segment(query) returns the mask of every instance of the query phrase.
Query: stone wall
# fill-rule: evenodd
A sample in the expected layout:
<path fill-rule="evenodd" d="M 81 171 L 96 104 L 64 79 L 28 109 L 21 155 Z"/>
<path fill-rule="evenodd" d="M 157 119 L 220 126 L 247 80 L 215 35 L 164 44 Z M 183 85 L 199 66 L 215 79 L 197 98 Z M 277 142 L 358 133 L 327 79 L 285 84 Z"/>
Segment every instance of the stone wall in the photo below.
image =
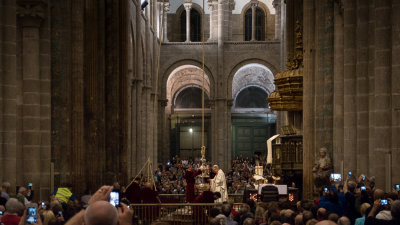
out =
<path fill-rule="evenodd" d="M 309 189 L 311 182 L 311 167 L 318 149 L 324 145 L 332 151 L 335 172 L 346 174 L 350 171 L 357 175 L 364 173 L 368 176 L 375 176 L 377 186 L 389 191 L 394 183 L 399 183 L 400 175 L 396 172 L 398 155 L 398 140 L 392 137 L 399 136 L 398 121 L 398 87 L 399 83 L 396 74 L 397 64 L 395 55 L 397 50 L 398 22 L 396 18 L 395 10 L 398 5 L 397 1 L 373 1 L 351 0 L 340 1 L 326 0 L 322 1 L 304 0 L 304 49 L 305 53 L 304 62 L 304 109 L 303 114 L 304 150 L 304 179 L 305 189 Z M 311 192 L 305 192 L 305 196 L 310 196 Z"/>

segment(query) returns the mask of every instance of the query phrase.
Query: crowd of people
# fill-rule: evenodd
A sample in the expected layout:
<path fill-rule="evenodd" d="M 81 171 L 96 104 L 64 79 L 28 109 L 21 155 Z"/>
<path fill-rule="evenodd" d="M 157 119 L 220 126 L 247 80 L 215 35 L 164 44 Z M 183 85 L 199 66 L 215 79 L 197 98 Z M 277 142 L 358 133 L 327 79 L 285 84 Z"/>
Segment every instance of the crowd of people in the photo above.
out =
<path fill-rule="evenodd" d="M 158 167 L 154 174 L 154 178 L 158 192 L 161 194 L 185 194 L 186 180 L 184 179 L 184 175 L 188 167 L 191 165 L 194 171 L 198 171 L 201 165 L 200 159 L 194 159 L 182 160 L 177 156 L 163 166 Z M 268 172 L 265 157 L 256 155 L 253 158 L 237 157 L 231 161 L 231 170 L 226 172 L 226 179 L 228 191 L 229 194 L 243 194 L 244 189 L 249 189 L 254 188 L 255 181 L 253 175 L 257 164 L 264 167 L 264 174 L 266 177 Z M 214 173 L 210 169 L 211 178 L 213 177 Z M 211 163 L 207 165 L 211 167 Z"/>
<path fill-rule="evenodd" d="M 330 224 L 349 225 L 385 225 L 400 224 L 400 210 L 399 187 L 394 187 L 392 191 L 386 192 L 375 186 L 375 179 L 362 174 L 358 177 L 350 176 L 343 181 L 330 180 L 330 184 L 322 187 L 316 199 L 304 199 L 294 204 L 288 201 L 281 201 L 263 202 L 256 198 L 251 198 L 242 204 L 235 204 L 226 198 L 222 189 L 213 188 L 212 183 L 224 183 L 221 187 L 228 186 L 236 193 L 252 186 L 254 182 L 252 177 L 255 165 L 260 163 L 261 159 L 249 159 L 237 158 L 232 161 L 232 170 L 227 173 L 226 178 L 228 185 L 223 182 L 225 175 L 216 165 L 207 167 L 212 177 L 211 186 L 212 191 L 206 191 L 200 194 L 190 196 L 190 203 L 222 203 L 202 213 L 209 218 L 206 223 L 210 224 L 235 225 L 277 225 L 281 224 L 298 225 Z M 185 193 L 189 186 L 194 184 L 193 178 L 204 170 L 199 161 L 174 159 L 163 167 L 158 168 L 154 175 L 154 184 L 148 181 L 153 180 L 141 176 L 137 177 L 127 188 L 121 187 L 116 183 L 112 186 L 103 186 L 93 195 L 88 194 L 78 197 L 73 194 L 71 185 L 63 185 L 54 191 L 47 201 L 33 202 L 34 196 L 33 187 L 19 187 L 17 194 L 11 194 L 10 183 L 4 181 L 1 188 L 0 205 L 0 225 L 24 225 L 30 223 L 34 225 L 130 225 L 135 223 L 133 209 L 128 208 L 128 204 L 155 203 L 162 203 L 158 194 L 177 189 L 176 193 Z M 111 190 L 120 190 L 121 196 L 120 207 L 114 207 L 109 202 Z M 27 208 L 35 206 L 38 221 L 28 222 Z"/>

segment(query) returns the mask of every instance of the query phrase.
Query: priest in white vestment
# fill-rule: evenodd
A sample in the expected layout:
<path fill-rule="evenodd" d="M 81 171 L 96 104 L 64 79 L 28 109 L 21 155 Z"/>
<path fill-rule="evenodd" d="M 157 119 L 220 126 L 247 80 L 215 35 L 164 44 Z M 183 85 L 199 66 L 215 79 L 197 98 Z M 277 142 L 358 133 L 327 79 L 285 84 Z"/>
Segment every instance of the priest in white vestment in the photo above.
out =
<path fill-rule="evenodd" d="M 221 197 L 214 202 L 219 203 L 227 202 L 228 198 L 228 194 L 225 176 L 224 172 L 220 169 L 219 169 L 218 165 L 214 165 L 213 168 L 213 172 L 217 174 L 215 176 L 211 181 L 211 191 L 214 192 L 220 192 L 221 196 Z"/>

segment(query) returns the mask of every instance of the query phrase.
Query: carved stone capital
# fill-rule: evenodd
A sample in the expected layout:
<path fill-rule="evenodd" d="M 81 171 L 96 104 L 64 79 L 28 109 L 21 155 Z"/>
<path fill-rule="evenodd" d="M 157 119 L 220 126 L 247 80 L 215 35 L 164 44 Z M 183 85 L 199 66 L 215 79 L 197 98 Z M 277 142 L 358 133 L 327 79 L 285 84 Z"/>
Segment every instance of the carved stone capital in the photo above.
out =
<path fill-rule="evenodd" d="M 170 4 L 171 3 L 168 2 L 164 3 L 163 8 L 164 6 L 164 10 L 165 12 L 169 12 L 170 10 Z"/>
<path fill-rule="evenodd" d="M 166 107 L 168 104 L 168 99 L 162 99 L 158 100 L 158 101 L 161 107 Z"/>
<path fill-rule="evenodd" d="M 229 4 L 229 10 L 232 11 L 235 9 L 235 1 L 233 0 L 231 0 Z"/>
<path fill-rule="evenodd" d="M 275 9 L 278 9 L 279 8 L 281 4 L 281 0 L 274 0 L 272 4 Z"/>
<path fill-rule="evenodd" d="M 211 0 L 209 0 L 207 3 L 208 9 L 211 11 L 217 9 L 217 2 L 215 2 Z"/>
<path fill-rule="evenodd" d="M 251 7 L 257 7 L 259 3 L 258 0 L 251 0 L 250 5 L 251 3 Z"/>
<path fill-rule="evenodd" d="M 40 27 L 41 22 L 45 19 L 46 15 L 46 8 L 47 4 L 45 1 L 41 0 L 33 0 L 29 1 L 25 0 L 21 0 L 16 3 L 18 3 L 17 14 L 21 21 L 23 26 L 36 27 Z"/>
<path fill-rule="evenodd" d="M 184 3 L 184 6 L 186 11 L 190 11 L 192 7 L 192 3 Z"/>

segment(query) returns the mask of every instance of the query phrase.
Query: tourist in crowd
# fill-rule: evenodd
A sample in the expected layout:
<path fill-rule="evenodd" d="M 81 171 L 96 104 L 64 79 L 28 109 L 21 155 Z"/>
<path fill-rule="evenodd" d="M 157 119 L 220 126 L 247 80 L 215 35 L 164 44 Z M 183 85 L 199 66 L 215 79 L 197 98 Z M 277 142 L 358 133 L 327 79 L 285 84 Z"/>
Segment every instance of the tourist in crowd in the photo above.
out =
<path fill-rule="evenodd" d="M 21 202 L 14 198 L 9 198 L 5 206 L 6 210 L 4 215 L 3 215 L 1 219 L 1 223 L 4 225 L 18 225 L 21 218 L 19 215 L 23 209 L 23 206 Z"/>
<path fill-rule="evenodd" d="M 362 217 L 356 219 L 355 224 L 356 225 L 364 225 L 365 221 L 366 215 L 365 215 L 368 208 L 370 208 L 370 204 L 368 203 L 363 203 L 360 208 L 360 212 Z"/>
<path fill-rule="evenodd" d="M 10 184 L 9 182 L 3 182 L 2 184 L 1 197 L 6 199 L 7 201 L 10 199 L 9 192 L 8 194 L 11 185 Z"/>
<path fill-rule="evenodd" d="M 57 189 L 57 190 L 53 192 L 53 194 L 57 199 L 60 203 L 66 203 L 71 200 L 72 201 L 76 201 L 76 199 L 73 193 L 72 192 L 72 185 L 70 184 L 63 184 L 62 186 Z"/>
<path fill-rule="evenodd" d="M 20 186 L 22 187 L 19 187 L 17 196 L 16 197 L 22 204 L 26 205 L 30 203 L 30 202 L 27 198 L 28 190 L 24 187 Z"/>

